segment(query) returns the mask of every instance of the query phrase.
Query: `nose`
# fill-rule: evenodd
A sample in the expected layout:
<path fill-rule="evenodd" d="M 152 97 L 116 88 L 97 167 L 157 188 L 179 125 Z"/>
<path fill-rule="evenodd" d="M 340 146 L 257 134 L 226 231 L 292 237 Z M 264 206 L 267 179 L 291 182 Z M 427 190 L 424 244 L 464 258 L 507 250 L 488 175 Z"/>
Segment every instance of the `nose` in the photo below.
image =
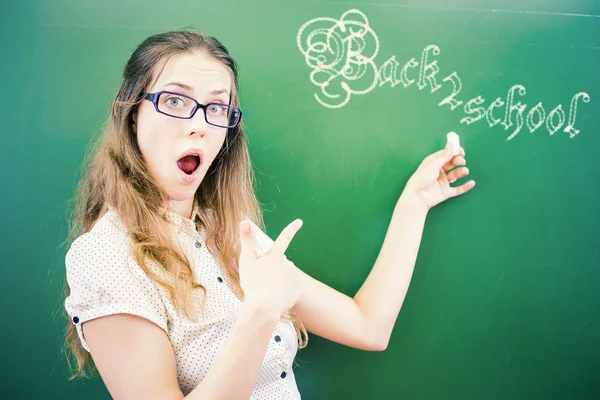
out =
<path fill-rule="evenodd" d="M 203 109 L 198 109 L 192 118 L 188 120 L 189 122 L 187 128 L 187 135 L 193 135 L 195 134 L 199 136 L 204 137 L 207 133 L 207 131 L 209 126 L 206 121 Z"/>

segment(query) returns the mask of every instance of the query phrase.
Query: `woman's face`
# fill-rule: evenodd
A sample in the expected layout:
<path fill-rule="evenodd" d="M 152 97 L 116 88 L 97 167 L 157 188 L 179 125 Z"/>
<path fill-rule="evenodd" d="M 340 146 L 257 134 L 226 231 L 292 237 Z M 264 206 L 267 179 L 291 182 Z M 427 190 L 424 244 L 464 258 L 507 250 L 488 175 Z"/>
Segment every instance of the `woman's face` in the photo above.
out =
<path fill-rule="evenodd" d="M 192 119 L 179 119 L 157 112 L 152 101 L 143 100 L 134 117 L 134 130 L 140 150 L 152 176 L 167 193 L 171 202 L 179 202 L 191 205 L 196 191 L 223 144 L 227 133 L 227 129 L 206 124 L 204 110 L 198 109 Z M 146 92 L 153 93 L 166 90 L 191 97 L 201 104 L 212 102 L 229 104 L 232 84 L 230 75 L 226 67 L 219 62 L 202 53 L 187 53 L 174 56 L 170 58 L 154 84 L 147 88 Z M 189 100 L 175 96 L 162 95 L 160 100 L 167 109 L 177 113 Z M 194 155 L 185 157 L 190 153 Z"/>

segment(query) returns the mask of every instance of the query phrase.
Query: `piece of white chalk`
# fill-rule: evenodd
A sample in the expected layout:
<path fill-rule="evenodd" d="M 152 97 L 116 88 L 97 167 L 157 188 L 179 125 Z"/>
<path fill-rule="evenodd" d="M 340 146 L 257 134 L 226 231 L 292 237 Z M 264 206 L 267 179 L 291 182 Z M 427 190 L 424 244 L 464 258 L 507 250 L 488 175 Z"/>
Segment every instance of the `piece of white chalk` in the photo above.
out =
<path fill-rule="evenodd" d="M 459 135 L 454 132 L 449 132 L 447 135 L 447 141 L 451 142 L 453 146 L 455 155 L 458 154 L 460 147 Z"/>

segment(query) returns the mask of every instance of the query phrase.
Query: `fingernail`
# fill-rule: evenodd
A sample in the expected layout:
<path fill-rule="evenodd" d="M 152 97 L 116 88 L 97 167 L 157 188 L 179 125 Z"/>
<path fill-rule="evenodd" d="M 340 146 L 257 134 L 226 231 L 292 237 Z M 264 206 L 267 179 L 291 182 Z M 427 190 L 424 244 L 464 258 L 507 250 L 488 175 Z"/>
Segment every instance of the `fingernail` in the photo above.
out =
<path fill-rule="evenodd" d="M 251 227 L 248 221 L 242 221 L 240 225 L 242 233 L 247 234 L 251 232 Z"/>

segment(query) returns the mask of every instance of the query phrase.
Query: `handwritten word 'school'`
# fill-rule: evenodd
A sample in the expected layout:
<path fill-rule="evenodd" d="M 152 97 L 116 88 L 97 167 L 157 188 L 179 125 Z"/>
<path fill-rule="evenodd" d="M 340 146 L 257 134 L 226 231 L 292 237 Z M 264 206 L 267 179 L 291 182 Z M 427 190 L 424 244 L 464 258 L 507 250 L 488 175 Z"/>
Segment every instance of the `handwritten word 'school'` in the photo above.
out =
<path fill-rule="evenodd" d="M 436 93 L 444 84 L 451 85 L 452 93 L 439 102 L 437 106 L 448 106 L 453 111 L 462 107 L 464 114 L 459 123 L 470 125 L 479 121 L 486 121 L 491 128 L 499 124 L 507 131 L 511 131 L 506 140 L 512 140 L 524 127 L 533 133 L 544 125 L 551 136 L 562 129 L 572 139 L 581 132 L 575 128 L 578 107 L 581 102 L 589 103 L 591 97 L 585 92 L 575 93 L 570 102 L 568 116 L 561 103 L 549 112 L 540 101 L 526 112 L 527 104 L 522 103 L 516 96 L 526 96 L 526 88 L 519 84 L 512 86 L 503 97 L 498 97 L 486 104 L 486 99 L 480 95 L 465 101 L 459 96 L 463 86 L 461 79 L 456 71 L 440 79 L 438 75 L 440 71 L 435 56 L 440 55 L 440 48 L 434 44 L 424 47 L 419 60 L 413 57 L 402 65 L 393 55 L 378 68 L 374 60 L 379 51 L 379 39 L 369 24 L 367 17 L 360 10 L 352 9 L 342 14 L 339 20 L 327 17 L 315 18 L 302 25 L 297 34 L 297 46 L 304 56 L 308 66 L 312 68 L 310 75 L 311 82 L 320 88 L 320 93 L 315 93 L 316 100 L 326 108 L 341 108 L 349 102 L 352 95 L 366 94 L 377 87 L 388 84 L 392 87 L 401 84 L 405 89 L 414 84 L 420 90 L 429 88 L 430 93 Z"/>

